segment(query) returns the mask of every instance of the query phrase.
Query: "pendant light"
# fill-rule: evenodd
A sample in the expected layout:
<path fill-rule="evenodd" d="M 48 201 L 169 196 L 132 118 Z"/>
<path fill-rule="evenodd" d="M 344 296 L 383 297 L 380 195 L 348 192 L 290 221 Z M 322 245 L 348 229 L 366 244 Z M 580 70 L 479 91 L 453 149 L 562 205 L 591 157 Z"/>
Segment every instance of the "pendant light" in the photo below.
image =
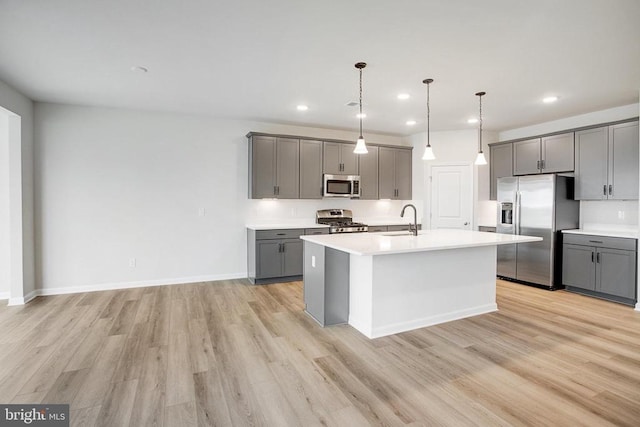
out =
<path fill-rule="evenodd" d="M 430 144 L 430 99 L 429 86 L 434 80 L 430 78 L 423 80 L 423 83 L 427 85 L 427 131 L 426 135 L 427 139 L 427 144 L 423 155 L 422 160 L 434 160 L 435 158 L 432 148 Z"/>
<path fill-rule="evenodd" d="M 363 62 L 359 62 L 354 65 L 359 71 L 359 127 L 360 131 L 355 148 L 353 152 L 357 154 L 364 154 L 368 153 L 368 152 L 363 135 L 362 128 L 362 121 L 363 117 L 362 110 L 362 72 L 363 68 L 365 68 L 367 64 Z"/>
<path fill-rule="evenodd" d="M 479 92 L 474 95 L 479 96 L 479 133 L 478 137 L 479 143 L 479 147 L 477 156 L 475 162 L 476 165 L 486 165 L 487 162 L 482 149 L 482 98 L 487 92 Z"/>

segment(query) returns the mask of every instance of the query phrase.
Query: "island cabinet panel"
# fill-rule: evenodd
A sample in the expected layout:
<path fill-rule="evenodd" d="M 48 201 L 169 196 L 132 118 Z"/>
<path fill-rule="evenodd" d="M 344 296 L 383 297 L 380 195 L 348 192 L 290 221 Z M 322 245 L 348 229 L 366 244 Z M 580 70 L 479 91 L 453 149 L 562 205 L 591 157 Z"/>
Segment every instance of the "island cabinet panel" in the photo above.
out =
<path fill-rule="evenodd" d="M 323 145 L 322 141 L 306 140 L 300 140 L 300 199 L 322 199 L 322 159 Z"/>
<path fill-rule="evenodd" d="M 304 295 L 305 309 L 320 325 L 325 326 L 347 323 L 349 314 L 349 276 L 350 260 L 349 255 L 350 254 L 305 241 L 304 246 L 305 259 L 304 264 Z"/>
<path fill-rule="evenodd" d="M 361 193 L 360 200 L 376 200 L 379 198 L 378 191 L 378 157 L 379 151 L 378 147 L 370 146 L 369 145 L 367 154 L 359 155 L 360 187 Z"/>
<path fill-rule="evenodd" d="M 379 199 L 410 200 L 411 198 L 412 151 L 409 149 L 399 149 L 384 147 L 379 147 Z"/>
<path fill-rule="evenodd" d="M 639 176 L 638 157 L 639 153 L 638 122 L 634 121 L 576 132 L 576 148 L 575 152 L 576 174 L 575 198 L 579 200 L 638 200 Z"/>
<path fill-rule="evenodd" d="M 291 229 L 257 230 L 248 229 L 247 234 L 248 250 L 248 277 L 251 282 L 257 284 L 301 280 L 303 265 L 303 245 L 299 237 L 305 233 L 305 229 Z M 312 229 L 308 229 L 310 233 Z"/>
<path fill-rule="evenodd" d="M 299 139 L 262 136 L 255 135 L 250 137 L 249 151 L 250 165 L 250 197 L 255 199 L 264 198 L 280 198 L 295 199 L 299 197 Z"/>
<path fill-rule="evenodd" d="M 324 162 L 323 169 L 323 173 L 330 174 L 358 175 L 358 155 L 352 152 L 356 145 L 336 142 L 324 142 L 323 153 Z"/>
<path fill-rule="evenodd" d="M 490 146 L 490 200 L 496 200 L 497 196 L 497 179 L 503 177 L 509 177 L 513 176 L 513 144 L 509 143 L 505 144 L 495 145 Z"/>
<path fill-rule="evenodd" d="M 563 248 L 563 283 L 568 290 L 632 305 L 636 303 L 637 297 L 636 287 L 637 265 L 637 239 L 607 237 L 590 235 L 581 235 L 565 234 Z"/>

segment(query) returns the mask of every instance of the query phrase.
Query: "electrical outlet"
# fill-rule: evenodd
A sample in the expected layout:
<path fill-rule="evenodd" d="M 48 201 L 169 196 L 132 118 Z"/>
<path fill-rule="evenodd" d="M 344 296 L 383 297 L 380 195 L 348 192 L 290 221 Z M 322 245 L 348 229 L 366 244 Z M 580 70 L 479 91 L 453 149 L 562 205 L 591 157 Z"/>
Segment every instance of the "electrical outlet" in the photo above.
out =
<path fill-rule="evenodd" d="M 204 207 L 202 207 L 198 209 L 198 216 L 202 217 L 206 215 L 206 211 Z"/>
<path fill-rule="evenodd" d="M 311 259 L 311 264 L 314 269 L 316 266 L 316 260 L 315 256 L 312 256 Z"/>
<path fill-rule="evenodd" d="M 129 261 L 129 267 L 136 267 L 136 258 L 130 258 Z"/>

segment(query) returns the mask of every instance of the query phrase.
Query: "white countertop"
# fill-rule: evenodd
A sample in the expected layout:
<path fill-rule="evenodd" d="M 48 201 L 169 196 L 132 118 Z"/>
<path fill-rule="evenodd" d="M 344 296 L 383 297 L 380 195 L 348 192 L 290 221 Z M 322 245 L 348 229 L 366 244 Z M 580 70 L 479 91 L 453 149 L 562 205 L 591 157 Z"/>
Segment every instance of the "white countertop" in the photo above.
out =
<path fill-rule="evenodd" d="M 620 229 L 616 230 L 608 229 L 572 229 L 570 230 L 563 230 L 562 233 L 569 234 L 594 235 L 598 236 L 611 237 L 615 237 L 630 238 L 639 239 L 639 234 L 637 230 L 628 230 Z"/>
<path fill-rule="evenodd" d="M 505 234 L 460 230 L 439 229 L 420 231 L 418 236 L 411 235 L 406 232 L 372 233 L 352 233 L 306 236 L 301 236 L 301 239 L 338 250 L 357 255 L 377 255 L 455 249 L 471 247 L 491 246 L 538 241 L 543 240 L 538 237 L 509 235 Z"/>
<path fill-rule="evenodd" d="M 265 223 L 246 224 L 246 228 L 254 230 L 260 230 L 283 229 L 294 229 L 317 228 L 328 228 L 328 225 L 318 224 L 313 221 L 308 220 L 300 221 L 294 221 L 285 221 Z"/>
<path fill-rule="evenodd" d="M 328 225 L 318 224 L 313 220 L 297 220 L 288 220 L 269 222 L 252 223 L 246 224 L 246 228 L 254 230 L 287 229 L 318 228 L 324 228 L 329 227 Z M 384 225 L 404 225 L 412 223 L 412 220 L 401 218 L 360 218 L 356 217 L 353 221 L 363 223 L 371 226 Z"/>

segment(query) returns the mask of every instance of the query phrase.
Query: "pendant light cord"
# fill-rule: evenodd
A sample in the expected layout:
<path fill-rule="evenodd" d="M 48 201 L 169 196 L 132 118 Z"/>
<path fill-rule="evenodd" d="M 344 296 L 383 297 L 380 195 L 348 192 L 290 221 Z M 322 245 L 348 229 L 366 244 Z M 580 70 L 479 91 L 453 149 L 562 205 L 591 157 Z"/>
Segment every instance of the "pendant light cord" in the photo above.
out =
<path fill-rule="evenodd" d="M 359 68 L 359 116 L 360 134 L 360 138 L 363 138 L 362 133 L 362 118 L 363 120 L 362 113 L 362 68 Z"/>
<path fill-rule="evenodd" d="M 430 93 L 429 88 L 430 84 L 428 82 L 427 85 L 427 147 L 430 147 Z"/>

